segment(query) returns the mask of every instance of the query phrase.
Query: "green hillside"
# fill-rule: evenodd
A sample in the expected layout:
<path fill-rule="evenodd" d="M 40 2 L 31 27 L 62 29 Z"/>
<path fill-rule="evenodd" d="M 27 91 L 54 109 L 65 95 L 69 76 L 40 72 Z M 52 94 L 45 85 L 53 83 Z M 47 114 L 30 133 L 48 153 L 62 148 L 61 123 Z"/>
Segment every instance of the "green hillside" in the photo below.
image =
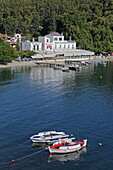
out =
<path fill-rule="evenodd" d="M 104 51 L 113 52 L 113 0 L 56 0 L 14 0 L 0 0 L 0 33 L 11 35 L 15 33 L 20 33 L 23 35 L 27 35 L 29 34 L 34 37 L 38 37 L 40 35 L 44 35 L 52 31 L 56 31 L 64 34 L 67 40 L 71 36 L 77 43 L 77 47 L 80 48 L 89 50 L 97 52 Z"/>

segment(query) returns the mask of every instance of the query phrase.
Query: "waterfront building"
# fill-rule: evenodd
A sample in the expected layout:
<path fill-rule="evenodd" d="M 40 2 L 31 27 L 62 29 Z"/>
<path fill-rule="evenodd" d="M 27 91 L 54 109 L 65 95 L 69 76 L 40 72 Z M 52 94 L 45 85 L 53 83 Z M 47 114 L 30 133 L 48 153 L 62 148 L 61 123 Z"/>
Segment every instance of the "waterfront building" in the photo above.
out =
<path fill-rule="evenodd" d="M 0 33 L 0 38 L 4 39 L 6 42 L 11 41 L 11 38 L 13 37 L 5 35 Z"/>
<path fill-rule="evenodd" d="M 65 59 L 65 63 L 70 64 L 74 62 L 81 61 L 85 61 L 91 59 L 89 60 L 93 60 L 94 56 L 94 52 L 89 51 L 80 49 L 75 49 L 77 50 L 71 50 L 70 52 L 68 51 L 69 52 L 64 52 Z"/>
<path fill-rule="evenodd" d="M 38 52 L 36 51 L 42 50 L 42 43 L 37 41 L 36 40 L 35 42 L 33 38 L 32 42 L 28 40 L 22 41 L 19 43 L 20 47 L 20 51 L 33 51 Z"/>
<path fill-rule="evenodd" d="M 14 48 L 16 48 L 16 46 L 18 43 L 18 39 L 22 38 L 21 37 L 21 35 L 20 34 L 16 34 L 12 36 L 8 36 L 3 34 L 0 34 L 0 36 L 3 40 L 4 38 L 4 41 L 8 42 L 10 45 L 11 46 Z"/>
<path fill-rule="evenodd" d="M 34 39 L 31 41 L 27 40 L 23 41 L 20 42 L 20 51 L 34 51 L 41 55 L 36 55 L 33 57 L 36 59 L 40 58 L 40 56 L 44 59 L 46 58 L 50 59 L 55 58 L 61 58 L 65 60 L 65 62 L 70 63 L 70 62 L 86 60 L 91 59 L 93 59 L 94 53 L 94 52 L 89 51 L 85 50 L 81 50 L 76 48 L 76 42 L 71 40 L 71 37 L 69 37 L 69 40 L 65 40 L 65 38 L 63 34 L 59 34 L 58 32 L 52 32 L 44 36 L 40 36 L 38 37 L 38 41 L 34 41 Z"/>
<path fill-rule="evenodd" d="M 71 40 L 71 36 L 68 41 L 66 40 L 64 40 L 64 35 L 62 34 L 60 34 L 56 32 L 53 32 L 44 36 L 40 36 L 38 37 L 38 41 L 34 41 L 34 39 L 32 42 L 28 40 L 24 41 L 25 42 L 20 42 L 20 49 L 21 51 L 25 51 L 29 50 L 32 51 L 36 51 L 41 50 L 47 53 L 52 53 L 56 51 L 63 50 L 64 48 L 64 50 L 68 49 L 66 50 L 76 49 L 76 42 Z"/>
<path fill-rule="evenodd" d="M 43 36 L 39 36 L 38 41 L 41 42 L 42 42 L 42 50 L 46 52 L 54 52 L 60 50 L 66 49 L 70 50 L 72 49 L 76 49 L 76 42 L 71 40 L 71 36 L 68 41 L 66 40 L 64 40 L 64 35 L 62 34 L 60 34 L 56 32 L 52 32 L 52 33 L 46 35 L 42 37 Z"/>

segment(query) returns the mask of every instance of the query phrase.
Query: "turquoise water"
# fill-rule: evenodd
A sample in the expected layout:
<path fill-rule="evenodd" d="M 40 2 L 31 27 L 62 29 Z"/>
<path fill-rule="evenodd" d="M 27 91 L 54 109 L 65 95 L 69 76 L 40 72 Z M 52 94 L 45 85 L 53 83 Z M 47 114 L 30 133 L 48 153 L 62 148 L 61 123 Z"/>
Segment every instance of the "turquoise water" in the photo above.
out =
<path fill-rule="evenodd" d="M 113 63 L 107 63 L 106 66 L 101 65 L 85 67 L 79 72 L 63 72 L 60 70 L 53 70 L 53 68 L 47 67 L 30 67 L 32 66 L 17 67 L 5 69 L 0 69 L 0 142 L 0 169 L 5 170 L 43 170 L 41 169 L 50 170 L 64 169 L 75 170 L 94 170 L 113 169 L 113 152 L 112 148 L 113 134 Z M 43 147 L 33 145 L 32 141 L 29 141 L 29 137 L 41 131 L 45 131 L 46 130 L 51 130 L 64 131 L 69 134 L 74 134 L 77 140 L 88 139 L 87 149 L 79 152 L 65 155 L 55 155 L 51 156 L 48 151 L 48 150 Z M 11 162 L 12 158 L 16 161 Z"/>

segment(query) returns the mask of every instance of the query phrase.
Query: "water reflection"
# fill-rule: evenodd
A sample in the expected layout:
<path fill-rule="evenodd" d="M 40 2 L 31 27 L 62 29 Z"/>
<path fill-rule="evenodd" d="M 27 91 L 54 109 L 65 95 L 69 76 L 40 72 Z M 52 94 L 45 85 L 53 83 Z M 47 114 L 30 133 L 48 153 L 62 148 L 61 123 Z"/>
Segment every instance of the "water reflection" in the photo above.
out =
<path fill-rule="evenodd" d="M 58 161 L 63 162 L 68 161 L 79 160 L 81 157 L 81 155 L 87 153 L 87 149 L 85 148 L 83 148 L 83 149 L 77 152 L 65 154 L 50 154 L 48 160 L 48 164 L 49 162 Z M 48 150 L 48 152 L 49 152 L 48 148 L 49 145 L 45 143 L 33 143 L 31 147 L 32 148 L 38 149 L 36 148 L 41 149 L 43 149 Z"/>
<path fill-rule="evenodd" d="M 46 150 L 46 148 L 47 150 L 49 145 L 45 143 L 33 143 L 31 147 L 33 148 L 44 149 Z"/>
<path fill-rule="evenodd" d="M 22 66 L 24 67 L 20 66 L 22 67 L 14 67 L 2 69 L 0 69 L 0 86 L 3 85 L 1 86 L 5 85 L 12 84 L 15 82 L 16 82 L 20 81 L 17 79 L 20 79 L 20 75 L 22 78 L 22 74 L 24 79 L 25 79 L 25 74 L 27 78 L 31 72 L 32 67 L 30 66 Z"/>
<path fill-rule="evenodd" d="M 48 162 L 57 161 L 63 162 L 68 161 L 79 160 L 82 154 L 84 154 L 88 151 L 86 150 L 88 149 L 84 148 L 83 149 L 77 152 L 66 154 L 51 154 L 49 157 Z"/>
<path fill-rule="evenodd" d="M 9 80 L 10 80 L 14 79 L 14 75 L 11 73 L 10 69 L 1 69 L 0 72 L 0 84 L 1 86 L 1 82 L 5 82 L 5 84 L 10 84 Z"/>

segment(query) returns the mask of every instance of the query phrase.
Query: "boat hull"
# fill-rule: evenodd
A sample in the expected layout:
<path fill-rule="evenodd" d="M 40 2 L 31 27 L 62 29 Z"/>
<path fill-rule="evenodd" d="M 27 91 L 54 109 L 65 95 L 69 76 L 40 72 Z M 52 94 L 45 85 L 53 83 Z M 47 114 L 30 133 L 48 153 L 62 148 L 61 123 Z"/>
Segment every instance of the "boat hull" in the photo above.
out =
<path fill-rule="evenodd" d="M 64 132 L 49 131 L 45 132 L 41 132 L 36 135 L 31 136 L 30 139 L 31 140 L 33 141 L 31 142 L 40 143 L 53 143 L 58 141 L 59 140 L 64 140 L 68 138 L 70 138 L 70 136 L 65 134 Z"/>
<path fill-rule="evenodd" d="M 65 68 L 61 70 L 64 72 L 70 72 L 70 70 L 69 69 L 65 69 Z"/>
<path fill-rule="evenodd" d="M 53 67 L 54 70 L 62 70 L 62 67 Z"/>
<path fill-rule="evenodd" d="M 55 145 L 49 147 L 49 152 L 52 154 L 63 154 L 76 152 L 80 150 L 85 147 L 86 147 L 87 142 L 87 138 L 86 140 L 84 140 L 80 142 L 77 144 L 75 142 L 75 146 L 74 144 L 72 145 L 66 146 L 61 144 L 57 145 L 53 146 Z M 58 147 L 60 148 L 57 148 Z"/>
<path fill-rule="evenodd" d="M 73 70 L 76 71 L 77 70 L 76 67 L 71 66 L 73 67 L 69 66 L 69 70 Z"/>
<path fill-rule="evenodd" d="M 71 138 L 68 136 L 64 136 L 66 137 L 54 138 L 56 139 L 43 140 L 35 139 L 31 139 L 33 143 L 43 143 L 52 144 L 56 142 L 59 142 L 63 140 L 66 141 L 71 141 L 76 138 Z"/>

